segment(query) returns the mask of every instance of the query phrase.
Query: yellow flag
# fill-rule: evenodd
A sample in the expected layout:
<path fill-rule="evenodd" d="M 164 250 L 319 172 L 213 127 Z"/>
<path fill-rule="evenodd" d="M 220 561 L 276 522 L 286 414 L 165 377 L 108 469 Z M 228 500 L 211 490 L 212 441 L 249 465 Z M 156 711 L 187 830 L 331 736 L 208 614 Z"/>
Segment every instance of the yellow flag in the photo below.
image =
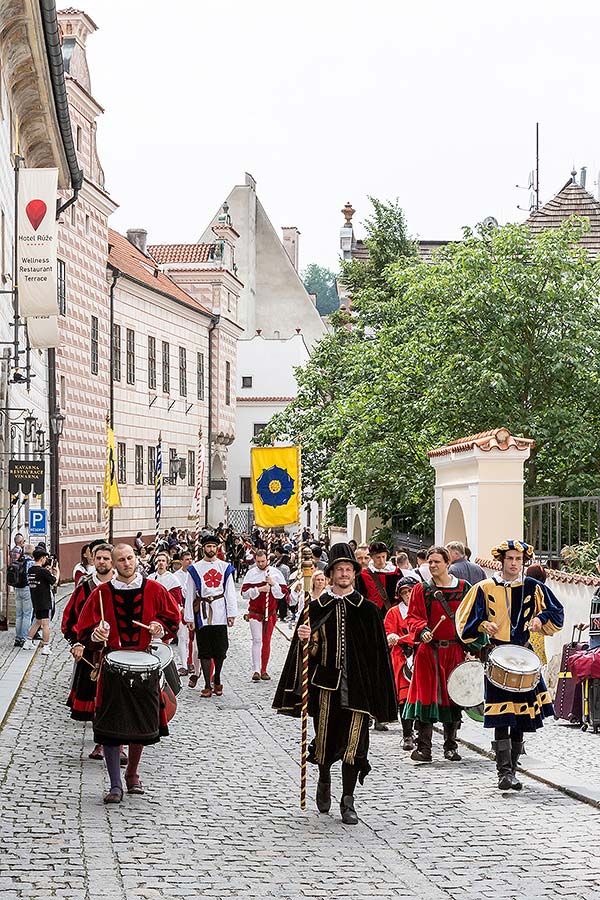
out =
<path fill-rule="evenodd" d="M 116 477 L 115 454 L 115 439 L 113 430 L 107 423 L 107 452 L 104 485 L 104 497 L 106 505 L 110 508 L 121 506 L 121 500 Z"/>
<path fill-rule="evenodd" d="M 283 447 L 251 448 L 252 493 L 255 521 L 258 526 L 268 528 L 298 523 L 300 515 L 300 471 L 299 448 L 294 446 Z"/>

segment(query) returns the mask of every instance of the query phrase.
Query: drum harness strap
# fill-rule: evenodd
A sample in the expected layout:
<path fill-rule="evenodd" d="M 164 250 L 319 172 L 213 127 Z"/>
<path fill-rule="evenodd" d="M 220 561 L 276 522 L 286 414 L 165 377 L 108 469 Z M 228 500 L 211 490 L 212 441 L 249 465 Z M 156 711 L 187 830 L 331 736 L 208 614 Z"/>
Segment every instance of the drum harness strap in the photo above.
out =
<path fill-rule="evenodd" d="M 441 673 L 439 664 L 438 647 L 444 648 L 461 642 L 457 639 L 447 640 L 435 640 L 429 641 L 435 659 L 437 676 L 437 697 L 438 705 L 442 705 L 441 686 Z M 443 595 L 442 591 L 439 588 L 434 591 L 434 597 L 440 604 L 449 620 L 454 624 L 455 614 L 451 609 Z M 426 594 L 426 603 L 427 615 L 428 621 L 431 610 L 432 601 Z M 429 586 L 437 587 L 433 581 Z"/>

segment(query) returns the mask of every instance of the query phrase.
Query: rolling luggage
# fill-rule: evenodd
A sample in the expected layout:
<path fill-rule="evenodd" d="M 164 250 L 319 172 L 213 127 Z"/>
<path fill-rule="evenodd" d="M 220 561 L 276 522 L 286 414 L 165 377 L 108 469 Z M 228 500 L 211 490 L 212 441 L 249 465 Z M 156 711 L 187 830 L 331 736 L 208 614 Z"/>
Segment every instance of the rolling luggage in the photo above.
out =
<path fill-rule="evenodd" d="M 580 724 L 584 721 L 583 712 L 583 691 L 582 684 L 576 682 L 570 669 L 570 659 L 573 654 L 588 649 L 588 643 L 580 641 L 584 626 L 574 626 L 571 641 L 563 647 L 560 670 L 558 677 L 556 695 L 554 700 L 555 718 L 566 720 L 574 724 Z M 578 641 L 574 640 L 576 631 L 578 631 Z"/>

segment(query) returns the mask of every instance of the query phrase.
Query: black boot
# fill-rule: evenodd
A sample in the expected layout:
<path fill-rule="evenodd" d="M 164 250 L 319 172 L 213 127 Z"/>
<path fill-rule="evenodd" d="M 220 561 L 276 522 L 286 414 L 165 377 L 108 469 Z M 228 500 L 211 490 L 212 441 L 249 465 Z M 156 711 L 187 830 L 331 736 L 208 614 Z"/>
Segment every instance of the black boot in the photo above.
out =
<path fill-rule="evenodd" d="M 402 749 L 406 751 L 411 751 L 414 749 L 413 720 L 401 719 L 403 735 L 403 744 Z"/>
<path fill-rule="evenodd" d="M 340 805 L 341 816 L 343 824 L 350 825 L 354 825 L 358 823 L 358 818 L 354 806 L 354 799 L 353 795 L 343 795 Z"/>
<path fill-rule="evenodd" d="M 432 762 L 431 750 L 432 746 L 433 724 L 424 722 L 417 720 L 416 724 L 417 736 L 417 748 L 411 754 L 411 760 L 422 762 Z"/>
<path fill-rule="evenodd" d="M 522 790 L 522 784 L 515 775 L 519 757 L 524 753 L 524 745 L 522 741 L 513 741 L 511 743 L 511 765 L 513 777 L 513 783 L 511 786 L 513 790 Z"/>
<path fill-rule="evenodd" d="M 330 780 L 326 781 L 319 779 L 317 786 L 316 799 L 316 804 L 320 813 L 329 813 L 331 806 L 331 784 Z"/>
<path fill-rule="evenodd" d="M 513 774 L 511 754 L 512 745 L 510 739 L 505 739 L 492 742 L 492 747 L 496 753 L 496 766 L 498 774 L 498 788 L 503 791 L 511 789 L 515 789 L 516 780 Z"/>
<path fill-rule="evenodd" d="M 379 731 L 388 731 L 389 729 L 387 725 L 378 721 L 379 720 L 374 720 L 374 730 Z"/>
<path fill-rule="evenodd" d="M 457 751 L 458 743 L 457 745 L 456 737 L 460 722 L 452 722 L 450 723 L 444 723 L 443 727 L 444 733 L 444 758 L 450 761 L 460 761 L 461 757 Z"/>

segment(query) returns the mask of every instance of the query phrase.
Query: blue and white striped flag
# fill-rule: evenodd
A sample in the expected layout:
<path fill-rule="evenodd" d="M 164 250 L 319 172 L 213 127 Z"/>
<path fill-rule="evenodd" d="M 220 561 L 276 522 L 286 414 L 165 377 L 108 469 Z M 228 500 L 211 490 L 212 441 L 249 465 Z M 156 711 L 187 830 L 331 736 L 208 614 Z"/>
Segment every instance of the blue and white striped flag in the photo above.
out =
<path fill-rule="evenodd" d="M 162 494 L 162 433 L 159 433 L 158 442 L 156 450 L 155 471 L 154 483 L 155 491 L 155 509 L 156 535 L 157 542 L 159 537 L 159 528 L 161 516 Z"/>

